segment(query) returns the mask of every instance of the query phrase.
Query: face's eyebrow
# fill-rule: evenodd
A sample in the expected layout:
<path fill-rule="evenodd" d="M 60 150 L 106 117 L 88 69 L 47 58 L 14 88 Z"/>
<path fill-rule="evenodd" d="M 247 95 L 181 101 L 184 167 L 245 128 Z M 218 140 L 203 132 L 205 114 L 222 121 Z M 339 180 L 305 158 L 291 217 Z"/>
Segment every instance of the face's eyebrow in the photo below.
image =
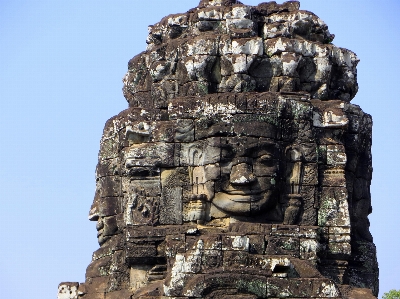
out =
<path fill-rule="evenodd" d="M 278 158 L 278 148 L 276 144 L 276 143 L 269 141 L 263 141 L 265 142 L 260 142 L 258 145 L 256 155 L 259 156 L 263 155 L 264 154 L 271 154 L 277 158 Z"/>

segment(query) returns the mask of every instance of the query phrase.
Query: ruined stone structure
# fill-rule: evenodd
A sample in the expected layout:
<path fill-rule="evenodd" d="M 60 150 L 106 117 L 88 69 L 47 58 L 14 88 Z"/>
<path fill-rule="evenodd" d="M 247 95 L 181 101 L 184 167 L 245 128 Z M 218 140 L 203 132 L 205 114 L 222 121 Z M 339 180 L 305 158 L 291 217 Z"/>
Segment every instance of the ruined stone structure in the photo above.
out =
<path fill-rule="evenodd" d="M 203 0 L 197 7 L 185 13 L 167 16 L 149 29 L 146 51 L 134 57 L 129 63 L 123 90 L 130 107 L 107 121 L 101 141 L 96 176 L 96 192 L 89 219 L 97 222 L 99 247 L 87 269 L 85 283 L 60 283 L 58 299 L 199 298 L 244 299 L 273 298 L 376 298 L 378 291 L 378 269 L 375 246 L 370 233 L 368 217 L 372 210 L 369 186 L 371 181 L 371 117 L 349 101 L 357 94 L 357 57 L 353 52 L 332 45 L 333 38 L 324 22 L 311 12 L 299 10 L 300 2 L 290 1 L 281 5 L 271 2 L 252 7 L 232 0 Z"/>

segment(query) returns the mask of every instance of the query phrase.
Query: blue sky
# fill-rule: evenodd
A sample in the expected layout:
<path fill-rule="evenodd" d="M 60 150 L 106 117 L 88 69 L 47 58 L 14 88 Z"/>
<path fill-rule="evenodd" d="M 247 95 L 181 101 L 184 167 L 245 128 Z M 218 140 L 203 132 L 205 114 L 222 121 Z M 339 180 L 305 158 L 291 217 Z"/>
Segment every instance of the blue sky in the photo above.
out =
<path fill-rule="evenodd" d="M 0 237 L 0 288 L 3 298 L 14 299 L 56 298 L 58 283 L 62 281 L 84 281 L 85 270 L 90 261 L 92 252 L 98 248 L 95 224 L 86 220 L 95 189 L 94 173 L 101 134 L 105 121 L 128 106 L 121 92 L 122 84 L 121 79 L 126 71 L 128 60 L 145 49 L 147 26 L 155 23 L 167 14 L 184 12 L 198 4 L 199 0 L 149 0 L 145 1 L 105 0 L 0 0 Z M 398 74 L 399 70 L 400 27 L 397 19 L 400 12 L 400 2 L 396 0 L 338 0 L 334 1 L 302 0 L 301 8 L 315 13 L 328 24 L 330 31 L 336 35 L 333 44 L 353 50 L 361 60 L 358 67 L 358 78 L 360 89 L 353 103 L 361 106 L 365 112 L 372 114 L 374 120 L 373 139 L 373 166 L 371 230 L 377 247 L 380 267 L 380 295 L 393 288 L 400 289 L 400 281 L 397 273 L 400 268 L 400 259 L 396 257 L 400 250 L 400 209 L 397 177 L 400 167 L 398 153 L 400 128 L 398 115 L 400 104 L 396 91 L 399 84 Z M 244 4 L 255 5 L 262 1 L 248 0 Z"/>

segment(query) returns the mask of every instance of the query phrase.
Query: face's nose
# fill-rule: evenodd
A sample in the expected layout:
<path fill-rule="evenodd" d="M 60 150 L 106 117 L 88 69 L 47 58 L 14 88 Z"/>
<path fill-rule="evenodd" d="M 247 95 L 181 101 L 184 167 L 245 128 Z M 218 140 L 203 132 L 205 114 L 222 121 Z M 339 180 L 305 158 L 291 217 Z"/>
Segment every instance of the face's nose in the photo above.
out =
<path fill-rule="evenodd" d="M 256 179 L 256 178 L 253 173 L 252 169 L 252 165 L 251 165 L 247 163 L 240 163 L 233 166 L 232 167 L 230 176 L 230 180 L 231 184 L 236 185 L 247 185 L 253 183 Z"/>
<path fill-rule="evenodd" d="M 89 212 L 88 220 L 89 219 L 91 221 L 98 221 L 99 217 L 99 214 L 97 210 L 97 206 L 96 208 L 92 208 Z"/>

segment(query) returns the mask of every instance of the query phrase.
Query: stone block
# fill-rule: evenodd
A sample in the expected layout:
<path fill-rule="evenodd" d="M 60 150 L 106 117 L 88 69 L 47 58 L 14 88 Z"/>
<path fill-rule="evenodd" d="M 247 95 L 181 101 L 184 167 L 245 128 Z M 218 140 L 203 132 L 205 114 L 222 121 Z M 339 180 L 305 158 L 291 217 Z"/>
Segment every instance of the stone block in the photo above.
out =
<path fill-rule="evenodd" d="M 329 169 L 320 170 L 320 177 L 321 185 L 325 187 L 346 187 L 346 177 L 345 170 L 341 168 L 327 168 Z"/>
<path fill-rule="evenodd" d="M 265 254 L 270 255 L 289 255 L 295 257 L 299 257 L 300 251 L 299 243 L 299 239 L 298 238 L 290 237 L 279 237 L 271 236 L 267 238 L 267 245 L 266 249 Z"/>
<path fill-rule="evenodd" d="M 221 136 L 230 136 L 234 134 L 233 124 L 232 123 L 221 120 L 221 117 L 218 116 L 214 116 L 209 119 L 200 119 L 195 122 L 195 139 L 200 140 L 208 137 Z"/>
<path fill-rule="evenodd" d="M 345 149 L 343 145 L 327 145 L 327 165 L 334 166 L 345 165 L 347 161 L 346 156 Z"/>
<path fill-rule="evenodd" d="M 97 260 L 92 261 L 89 265 L 86 270 L 86 279 L 100 277 L 109 275 L 111 262 L 111 257 L 105 257 Z"/>
<path fill-rule="evenodd" d="M 272 225 L 271 230 L 271 236 L 278 236 L 291 237 L 298 238 L 300 235 L 300 227 L 296 225 Z"/>
<path fill-rule="evenodd" d="M 195 13 L 195 19 L 196 17 L 200 20 L 219 20 L 223 19 L 223 11 L 220 7 L 215 6 L 208 8 L 207 8 Z"/>
<path fill-rule="evenodd" d="M 332 187 L 322 188 L 320 203 L 320 208 L 318 212 L 318 226 L 343 226 L 347 227 L 350 226 L 350 220 L 349 209 L 347 199 L 347 191 L 345 188 Z"/>
<path fill-rule="evenodd" d="M 177 142 L 193 142 L 194 140 L 194 124 L 192 120 L 184 119 L 180 119 L 182 120 L 177 120 L 175 123 L 176 128 L 175 130 L 174 141 Z"/>
<path fill-rule="evenodd" d="M 138 239 L 142 240 L 143 239 L 149 241 L 159 241 L 165 239 L 167 232 L 165 228 L 155 226 L 155 227 L 151 226 L 147 226 L 143 225 L 145 226 L 128 226 L 126 229 L 126 235 L 125 237 L 127 242 L 134 242 L 135 239 Z"/>
<path fill-rule="evenodd" d="M 219 250 L 204 250 L 203 254 L 201 258 L 202 272 L 212 271 L 218 269 L 222 266 L 223 260 L 223 255 L 221 251 Z"/>
<path fill-rule="evenodd" d="M 249 252 L 252 254 L 260 254 L 260 255 L 264 254 L 266 245 L 265 242 L 265 236 L 261 234 L 259 235 L 249 235 Z"/>
<path fill-rule="evenodd" d="M 168 114 L 170 119 L 192 119 L 196 116 L 193 113 L 197 108 L 202 109 L 202 103 L 198 102 L 195 98 L 188 97 L 190 98 L 179 98 L 171 99 L 168 104 Z"/>
<path fill-rule="evenodd" d="M 234 235 L 222 235 L 222 250 L 225 251 L 235 251 L 235 250 L 248 252 L 249 250 L 250 244 L 250 240 L 248 236 Z"/>
<path fill-rule="evenodd" d="M 321 246 L 319 242 L 317 240 L 313 239 L 306 239 L 300 238 L 300 242 L 299 246 L 300 250 L 300 259 L 314 261 L 316 262 L 318 259 L 317 253 L 321 250 Z"/>
<path fill-rule="evenodd" d="M 71 282 L 62 282 L 64 283 L 60 283 L 58 287 L 58 292 L 57 299 L 77 299 L 78 297 L 78 293 L 79 283 Z"/>
<path fill-rule="evenodd" d="M 203 223 L 206 218 L 206 206 L 210 204 L 208 203 L 207 203 L 203 200 L 191 200 L 191 201 L 183 203 L 183 209 L 182 213 L 183 221 L 186 222 L 196 222 Z"/>
<path fill-rule="evenodd" d="M 221 289 L 228 290 L 237 290 L 237 293 L 242 294 L 251 294 L 257 296 L 256 298 L 266 298 L 267 288 L 267 281 L 265 276 L 257 275 L 250 275 L 234 273 L 223 273 L 206 276 L 202 283 L 207 287 L 203 289 L 208 290 L 208 291 Z"/>
<path fill-rule="evenodd" d="M 130 287 L 132 291 L 136 291 L 141 288 L 146 286 L 148 282 L 148 273 L 152 267 L 152 265 L 135 265 L 131 267 L 130 268 L 129 274 L 130 278 Z"/>
<path fill-rule="evenodd" d="M 122 198 L 120 197 L 104 197 L 99 199 L 96 207 L 97 215 L 102 217 L 111 216 L 121 213 L 122 213 L 122 208 L 121 210 L 122 204 Z"/>
<path fill-rule="evenodd" d="M 201 166 L 215 163 L 219 162 L 221 153 L 221 148 L 218 146 L 220 142 L 220 138 L 217 137 L 213 138 L 209 138 L 203 141 L 196 141 L 190 144 L 182 144 L 181 151 L 180 165 L 184 166 Z"/>
<path fill-rule="evenodd" d="M 204 244 L 204 250 L 215 250 L 219 251 L 222 250 L 222 236 L 218 234 L 218 235 L 211 234 L 203 237 L 202 237 Z"/>
<path fill-rule="evenodd" d="M 131 299 L 132 297 L 132 292 L 128 290 L 121 290 L 119 291 L 115 291 L 107 293 L 106 294 L 105 299 Z"/>
<path fill-rule="evenodd" d="M 96 187 L 99 191 L 100 198 L 101 197 L 117 197 L 122 195 L 121 192 L 121 178 L 118 176 L 107 176 L 105 177 L 99 178 Z"/>
<path fill-rule="evenodd" d="M 232 55 L 227 55 L 225 59 L 227 59 L 232 67 L 233 73 L 245 73 L 247 72 L 252 61 L 247 59 L 247 55 L 245 54 L 230 54 Z M 225 76 L 229 73 L 225 71 Z"/>
<path fill-rule="evenodd" d="M 351 246 L 349 242 L 329 242 L 328 246 L 327 250 L 328 249 L 327 253 L 329 257 L 341 259 L 348 259 L 351 255 Z"/>
<path fill-rule="evenodd" d="M 377 279 L 376 272 L 372 273 L 366 273 L 359 269 L 355 268 L 350 268 L 349 271 L 349 283 L 354 286 L 358 288 L 362 288 L 365 290 L 371 290 L 375 296 L 377 295 L 379 288 L 379 280 Z"/>
<path fill-rule="evenodd" d="M 120 172 L 120 159 L 118 158 L 112 158 L 114 159 L 100 160 L 99 161 L 96 167 L 96 178 L 100 178 L 102 177 L 118 175 Z"/>
<path fill-rule="evenodd" d="M 220 58 L 220 63 L 221 71 L 220 69 L 221 75 L 222 76 L 231 76 L 234 72 L 234 68 L 232 62 L 232 58 L 229 58 L 224 56 Z M 233 54 L 228 54 L 231 55 Z"/>
<path fill-rule="evenodd" d="M 125 237 L 121 234 L 113 236 L 109 241 L 104 244 L 97 250 L 92 254 L 92 261 L 93 261 L 107 257 L 111 256 L 116 250 L 121 250 L 123 247 L 125 242 L 124 238 Z"/>
<path fill-rule="evenodd" d="M 179 182 L 178 177 L 176 176 L 181 169 L 176 170 L 168 170 L 166 169 L 162 171 L 161 176 L 162 193 L 160 205 L 160 224 L 182 224 L 183 194 L 183 186 L 177 184 L 181 184 L 185 182 Z"/>
<path fill-rule="evenodd" d="M 105 299 L 105 293 L 87 293 L 89 294 L 85 294 L 84 297 L 86 299 Z"/>
<path fill-rule="evenodd" d="M 150 91 L 144 91 L 140 92 L 137 92 L 133 94 L 129 93 L 128 92 L 124 94 L 129 104 L 129 107 L 133 107 L 142 108 L 148 109 L 154 107 L 154 103 Z"/>
<path fill-rule="evenodd" d="M 330 105 L 323 104 L 323 102 L 313 101 L 314 106 L 313 117 L 313 124 L 315 127 L 328 128 L 342 128 L 348 125 L 349 120 L 343 110 L 343 102 L 337 101 L 334 102 L 330 101 Z"/>
<path fill-rule="evenodd" d="M 310 297 L 316 297 L 335 298 L 340 297 L 340 292 L 338 288 L 335 283 L 331 280 L 325 279 L 317 279 L 319 280 L 314 280 L 312 284 L 312 292 Z"/>
<path fill-rule="evenodd" d="M 246 222 L 235 222 L 229 224 L 229 232 L 241 234 L 245 235 L 256 234 L 260 234 L 264 235 L 265 234 L 269 234 L 271 230 L 271 225 L 269 224 L 254 223 Z"/>
<path fill-rule="evenodd" d="M 313 280 L 309 279 L 297 279 L 275 278 L 267 278 L 267 298 L 273 297 L 282 298 L 292 297 L 293 298 L 311 298 L 312 294 Z"/>
<path fill-rule="evenodd" d="M 249 262 L 249 253 L 245 251 L 223 251 L 223 267 L 226 268 L 244 268 L 248 266 Z"/>
<path fill-rule="evenodd" d="M 105 276 L 101 277 L 95 277 L 90 279 L 88 284 L 86 284 L 86 291 L 88 294 L 95 293 L 100 293 L 107 292 L 108 290 L 109 283 L 110 279 L 108 276 Z"/>
<path fill-rule="evenodd" d="M 127 244 L 126 251 L 126 262 L 131 265 L 138 264 L 146 264 L 150 263 L 151 264 L 156 262 L 157 260 L 157 248 L 155 244 L 138 245 L 136 244 Z"/>
<path fill-rule="evenodd" d="M 276 127 L 273 122 L 275 121 L 272 115 L 270 118 L 268 115 L 259 116 L 259 121 L 254 121 L 254 116 L 248 115 L 237 115 L 233 117 L 234 125 L 233 131 L 238 135 L 264 137 L 267 138 L 275 138 L 276 134 Z"/>
<path fill-rule="evenodd" d="M 153 166 L 170 167 L 174 166 L 174 144 L 170 143 L 164 143 L 148 143 L 136 144 L 128 148 L 124 149 L 122 154 L 124 159 L 123 162 L 125 167 L 129 169 L 129 168 L 137 166 L 142 167 L 151 167 Z"/>
<path fill-rule="evenodd" d="M 218 40 L 217 40 L 210 36 L 212 38 L 206 39 L 202 36 L 194 39 L 189 42 L 189 43 L 185 45 L 183 54 L 188 56 L 203 55 L 207 55 L 216 56 L 218 53 Z"/>
<path fill-rule="evenodd" d="M 185 236 L 184 234 L 178 234 L 174 235 L 168 235 L 166 238 L 166 245 L 165 243 L 166 249 L 166 253 L 167 257 L 171 258 L 175 258 L 176 254 L 180 253 L 181 254 L 185 253 L 187 250 L 187 246 Z"/>
<path fill-rule="evenodd" d="M 317 197 L 317 193 L 316 186 L 304 185 L 300 187 L 302 188 L 301 189 L 300 192 L 302 199 L 304 209 L 306 210 L 311 208 L 315 208 L 317 203 L 318 203 Z"/>
<path fill-rule="evenodd" d="M 348 299 L 374 299 L 377 297 L 375 297 L 370 289 L 362 288 L 357 288 L 352 290 L 351 290 L 347 296 Z"/>

